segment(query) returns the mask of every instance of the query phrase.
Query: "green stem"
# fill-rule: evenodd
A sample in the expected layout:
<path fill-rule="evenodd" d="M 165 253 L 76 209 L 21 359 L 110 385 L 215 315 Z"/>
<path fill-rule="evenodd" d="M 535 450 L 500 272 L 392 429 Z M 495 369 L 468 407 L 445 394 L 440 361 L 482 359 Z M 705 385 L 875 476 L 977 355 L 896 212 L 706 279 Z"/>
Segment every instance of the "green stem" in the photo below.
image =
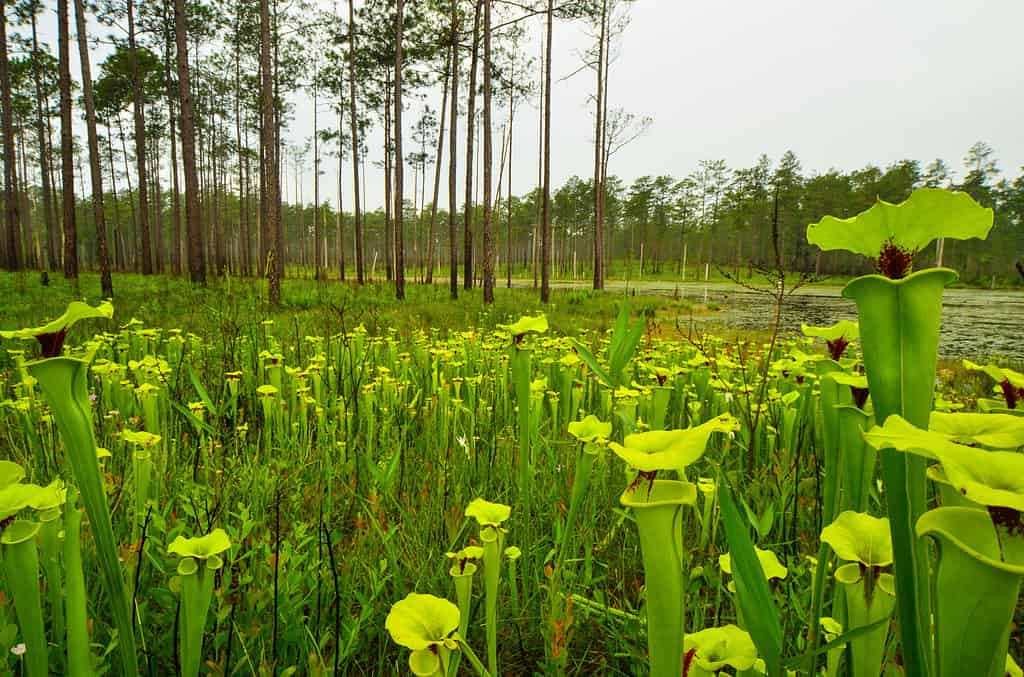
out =
<path fill-rule="evenodd" d="M 469 645 L 463 640 L 459 640 L 460 651 L 464 654 L 467 660 L 480 677 L 491 677 L 492 674 L 497 675 L 498 673 L 489 671 L 484 666 L 482 662 Z"/>
<path fill-rule="evenodd" d="M 828 565 L 831 559 L 831 550 L 827 543 L 822 542 L 819 547 L 814 577 L 812 587 L 811 612 L 808 620 L 809 626 L 807 651 L 808 655 L 805 671 L 808 675 L 816 674 L 817 657 L 815 653 L 820 639 L 820 620 L 823 609 Z"/>

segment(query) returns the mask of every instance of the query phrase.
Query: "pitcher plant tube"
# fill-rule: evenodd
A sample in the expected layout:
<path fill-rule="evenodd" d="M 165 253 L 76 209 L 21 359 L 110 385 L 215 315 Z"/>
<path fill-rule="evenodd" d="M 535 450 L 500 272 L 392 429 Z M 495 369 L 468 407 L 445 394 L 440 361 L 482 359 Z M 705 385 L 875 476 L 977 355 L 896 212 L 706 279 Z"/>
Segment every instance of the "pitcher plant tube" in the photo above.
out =
<path fill-rule="evenodd" d="M 107 301 L 94 308 L 77 301 L 69 304 L 65 313 L 55 320 L 39 327 L 14 331 L 0 332 L 1 338 L 34 339 L 40 344 L 42 359 L 25 364 L 28 372 L 37 382 L 52 412 L 74 477 L 89 519 L 99 561 L 102 581 L 106 591 L 118 637 L 118 651 L 123 672 L 134 675 L 138 672 L 135 639 L 127 589 L 119 561 L 106 495 L 98 462 L 88 391 L 88 361 L 60 356 L 68 330 L 77 321 L 89 318 L 112 318 L 113 306 Z"/>
<path fill-rule="evenodd" d="M 488 669 L 491 674 L 498 675 L 497 640 L 497 608 L 501 561 L 504 553 L 504 538 L 506 530 L 502 525 L 511 516 L 511 507 L 506 505 L 487 501 L 478 497 L 468 505 L 465 511 L 465 516 L 475 519 L 480 527 L 479 537 L 483 544 L 483 554 L 485 593 L 485 605 Z"/>
<path fill-rule="evenodd" d="M 864 437 L 874 446 L 884 445 L 940 462 L 945 479 L 960 495 L 984 509 L 956 506 L 944 506 L 925 513 L 916 525 L 918 534 L 928 537 L 937 544 L 938 556 L 935 579 L 936 652 L 939 676 L 970 674 L 996 677 L 1004 673 L 1006 653 L 1024 572 L 1024 521 L 1020 518 L 1024 507 L 1024 455 L 1016 451 L 988 450 L 955 443 L 941 433 L 918 429 L 899 417 L 891 417 L 884 425 L 872 429 Z"/>
<path fill-rule="evenodd" d="M 225 531 L 218 527 L 204 537 L 188 538 L 179 535 L 168 547 L 168 553 L 180 556 L 177 572 L 181 582 L 182 601 L 179 613 L 179 653 L 182 676 L 187 677 L 196 677 L 199 673 L 204 632 L 207 616 L 213 595 L 216 573 L 224 564 L 221 554 L 229 550 L 232 544 Z"/>
<path fill-rule="evenodd" d="M 685 624 L 685 611 L 683 523 L 683 507 L 696 505 L 697 486 L 685 480 L 685 468 L 703 456 L 709 437 L 715 432 L 730 433 L 738 429 L 738 420 L 726 414 L 687 430 L 657 431 L 627 435 L 623 444 L 609 443 L 612 450 L 630 466 L 638 471 L 636 478 L 620 496 L 620 504 L 632 510 L 639 534 L 645 579 L 649 663 L 651 677 L 675 677 L 682 672 L 682 643 Z M 675 471 L 682 480 L 655 479 L 660 471 Z"/>
<path fill-rule="evenodd" d="M 879 274 L 861 276 L 848 283 L 842 293 L 857 304 L 862 352 L 877 420 L 884 422 L 891 414 L 900 414 L 914 424 L 926 429 L 932 405 L 943 289 L 958 278 L 954 271 L 942 267 L 912 273 L 914 255 L 936 238 L 986 238 L 993 224 L 993 211 L 977 204 L 967 193 L 920 187 L 899 205 L 879 200 L 871 208 L 853 217 L 844 219 L 828 216 L 807 227 L 807 240 L 823 250 L 846 250 L 872 259 Z M 915 536 L 914 525 L 926 508 L 925 461 L 887 449 L 882 450 L 882 476 L 892 532 L 900 636 L 907 673 L 926 676 L 929 672 L 930 595 L 926 552 Z"/>
<path fill-rule="evenodd" d="M 548 324 L 546 316 L 542 314 L 534 317 L 524 316 L 511 325 L 499 325 L 499 328 L 509 333 L 512 339 L 512 346 L 509 358 L 510 371 L 517 409 L 518 447 L 518 481 L 521 501 L 524 506 L 529 504 L 528 492 L 533 470 L 532 447 L 531 402 L 530 384 L 531 380 L 531 349 L 525 340 L 528 335 L 548 332 Z"/>
<path fill-rule="evenodd" d="M 833 549 L 838 558 L 848 562 L 836 569 L 834 576 L 845 592 L 846 627 L 853 629 L 875 625 L 890 617 L 895 606 L 893 575 L 888 572 L 894 558 L 888 519 L 846 510 L 822 531 L 821 539 Z M 884 625 L 850 640 L 851 677 L 875 677 L 882 673 L 882 666 L 889 626 Z"/>

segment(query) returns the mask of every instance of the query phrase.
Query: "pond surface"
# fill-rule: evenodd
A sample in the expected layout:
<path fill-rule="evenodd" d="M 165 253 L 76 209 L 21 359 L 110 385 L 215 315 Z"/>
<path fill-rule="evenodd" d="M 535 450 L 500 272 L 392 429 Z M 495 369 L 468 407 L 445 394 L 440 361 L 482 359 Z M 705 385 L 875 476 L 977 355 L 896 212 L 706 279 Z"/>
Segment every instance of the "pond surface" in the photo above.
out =
<path fill-rule="evenodd" d="M 948 358 L 968 357 L 978 360 L 993 356 L 1004 356 L 1019 360 L 1024 359 L 1024 292 L 1004 290 L 948 289 L 944 295 L 942 328 L 940 336 L 939 355 Z M 716 305 L 720 311 L 693 316 L 694 322 L 707 323 L 762 330 L 770 326 L 774 313 L 774 303 L 771 297 L 728 283 L 702 283 L 642 282 L 629 285 L 640 293 L 669 295 Z M 782 317 L 783 330 L 799 332 L 801 323 L 813 325 L 828 325 L 842 319 L 856 320 L 856 308 L 854 302 L 840 297 L 841 287 L 816 285 L 799 289 L 786 300 Z M 624 283 L 607 282 L 607 291 L 625 291 Z M 576 285 L 552 285 L 568 287 Z"/>

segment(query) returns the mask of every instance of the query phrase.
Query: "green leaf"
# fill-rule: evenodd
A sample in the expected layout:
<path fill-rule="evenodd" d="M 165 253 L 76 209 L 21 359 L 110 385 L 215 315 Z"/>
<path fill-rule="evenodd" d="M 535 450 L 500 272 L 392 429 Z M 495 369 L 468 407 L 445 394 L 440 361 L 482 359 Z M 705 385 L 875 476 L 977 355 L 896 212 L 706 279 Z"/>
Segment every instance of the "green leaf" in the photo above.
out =
<path fill-rule="evenodd" d="M 521 336 L 527 333 L 545 333 L 548 329 L 548 323 L 546 315 L 542 314 L 534 317 L 522 316 L 517 322 L 507 325 L 497 325 L 499 329 L 506 331 L 515 336 Z"/>
<path fill-rule="evenodd" d="M 114 310 L 113 306 L 109 301 L 105 301 L 94 307 L 80 301 L 72 301 L 61 316 L 41 326 L 10 331 L 0 331 L 0 338 L 9 339 L 34 339 L 41 335 L 51 334 L 67 330 L 78 321 L 91 318 L 112 318 Z"/>
<path fill-rule="evenodd" d="M 824 250 L 845 250 L 871 258 L 877 258 L 884 246 L 891 243 L 906 251 L 917 252 L 937 238 L 965 239 L 986 238 L 993 223 L 993 210 L 981 207 L 968 193 L 932 188 L 918 188 L 902 203 L 894 204 L 878 199 L 875 205 L 853 217 L 843 219 L 827 216 L 807 227 L 807 241 Z"/>
<path fill-rule="evenodd" d="M 211 398 L 196 375 L 190 364 L 188 368 L 190 380 L 193 386 L 207 409 L 212 415 L 217 416 L 218 414 L 218 410 Z"/>
<path fill-rule="evenodd" d="M 179 535 L 168 547 L 168 553 L 190 558 L 206 559 L 230 549 L 231 545 L 230 539 L 223 529 L 216 528 L 207 535 L 202 537 L 188 538 Z"/>
<path fill-rule="evenodd" d="M 842 320 L 830 326 L 818 327 L 805 324 L 801 324 L 802 333 L 806 336 L 820 338 L 827 341 L 834 341 L 840 338 L 850 341 L 856 340 L 859 336 L 859 326 L 856 321 Z"/>
<path fill-rule="evenodd" d="M 8 486 L 20 482 L 25 476 L 25 472 L 22 466 L 14 462 L 6 460 L 0 460 L 0 491 Z"/>
<path fill-rule="evenodd" d="M 730 667 L 737 671 L 751 670 L 757 660 L 757 649 L 749 633 L 732 624 L 724 626 L 704 629 L 696 633 L 686 635 L 684 641 L 684 652 L 695 651 L 692 664 L 713 674 Z"/>
<path fill-rule="evenodd" d="M 852 562 L 858 562 L 866 566 L 881 567 L 890 565 L 893 560 L 893 551 L 888 518 L 877 518 L 867 514 L 850 511 L 844 511 L 829 525 L 822 530 L 821 540 L 829 545 L 840 559 Z"/>
<path fill-rule="evenodd" d="M 1024 417 L 1000 413 L 949 413 L 933 412 L 930 417 L 929 430 L 946 435 L 959 443 L 979 445 L 995 449 L 1012 449 L 1024 446 Z"/>
<path fill-rule="evenodd" d="M 465 511 L 465 516 L 476 519 L 480 526 L 485 526 L 498 527 L 511 516 L 511 507 L 503 504 L 490 502 L 478 497 L 472 501 L 467 507 Z"/>
<path fill-rule="evenodd" d="M 770 675 L 778 675 L 781 669 L 782 634 L 778 611 L 768 585 L 768 581 L 758 559 L 742 518 L 736 507 L 727 481 L 722 477 L 719 482 L 719 501 L 731 558 L 731 566 L 737 590 L 738 605 L 748 626 L 749 633 L 760 654 L 764 658 Z"/>
<path fill-rule="evenodd" d="M 629 312 L 629 304 L 623 304 L 620 311 L 615 330 L 612 337 L 609 352 L 609 366 L 612 376 L 616 379 L 617 385 L 622 385 L 622 372 L 632 358 L 643 335 L 644 325 L 642 319 L 638 319 L 632 326 L 628 326 Z"/>
<path fill-rule="evenodd" d="M 966 369 L 974 371 L 982 371 L 991 377 L 996 383 L 1001 383 L 1007 380 L 1014 388 L 1024 388 L 1024 374 L 1006 367 L 1000 367 L 991 364 L 985 365 L 979 365 L 974 363 L 967 359 L 963 359 L 963 365 Z"/>
<path fill-rule="evenodd" d="M 608 446 L 631 467 L 641 471 L 674 470 L 679 471 L 698 460 L 704 453 L 709 437 L 716 432 L 729 433 L 739 429 L 739 422 L 729 414 L 723 414 L 700 425 L 683 430 L 653 431 L 626 435 L 623 446 L 612 441 Z"/>
<path fill-rule="evenodd" d="M 913 453 L 931 459 L 936 459 L 935 449 L 952 443 L 949 437 L 939 432 L 923 430 L 911 424 L 905 419 L 897 414 L 893 414 L 887 418 L 883 426 L 877 425 L 864 433 L 864 438 L 868 445 L 877 450 L 892 448 L 900 451 Z"/>
<path fill-rule="evenodd" d="M 576 339 L 572 339 L 575 348 L 579 356 L 587 366 L 598 378 L 602 385 L 610 388 L 614 386 L 608 373 L 589 349 Z"/>
<path fill-rule="evenodd" d="M 919 430 L 896 415 L 889 417 L 883 426 L 873 428 L 865 434 L 865 439 L 873 446 L 879 444 L 906 452 L 936 459 L 940 462 L 947 481 L 965 498 L 981 505 L 1010 508 L 1024 512 L 1024 454 L 1013 451 L 991 451 L 957 444 L 938 432 Z"/>
<path fill-rule="evenodd" d="M 392 638 L 397 644 L 414 651 L 419 651 L 445 643 L 458 627 L 460 616 L 459 608 L 450 601 L 431 595 L 412 592 L 391 607 L 385 622 L 385 626 Z"/>
<path fill-rule="evenodd" d="M 769 580 L 774 578 L 785 579 L 788 574 L 788 570 L 779 560 L 775 553 L 755 546 L 755 552 L 764 573 Z M 727 553 L 719 556 L 719 565 L 723 572 L 732 575 L 731 555 Z"/>
<path fill-rule="evenodd" d="M 597 417 L 591 414 L 587 416 L 581 421 L 576 421 L 568 423 L 568 432 L 579 441 L 584 442 L 592 442 L 599 439 L 607 440 L 611 436 L 612 424 L 600 421 Z"/>

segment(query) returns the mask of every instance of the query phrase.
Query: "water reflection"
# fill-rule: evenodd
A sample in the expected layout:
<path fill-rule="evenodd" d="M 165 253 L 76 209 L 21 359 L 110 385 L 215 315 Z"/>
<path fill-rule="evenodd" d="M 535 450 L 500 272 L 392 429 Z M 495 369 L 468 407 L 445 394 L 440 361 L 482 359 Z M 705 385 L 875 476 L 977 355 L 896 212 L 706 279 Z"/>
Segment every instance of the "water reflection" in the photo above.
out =
<path fill-rule="evenodd" d="M 1020 359 L 1024 354 L 1021 344 L 1021 332 L 1024 319 L 1024 292 L 954 289 L 945 291 L 943 306 L 943 320 L 939 346 L 939 355 L 950 358 L 1004 355 Z M 839 295 L 839 288 L 819 288 L 800 289 L 786 300 L 782 317 L 784 330 L 799 331 L 801 323 L 816 325 L 831 324 L 842 319 L 856 320 L 855 304 Z M 750 291 L 722 285 L 710 285 L 707 290 L 708 302 L 719 305 L 720 311 L 698 319 L 705 321 L 718 322 L 742 328 L 763 329 L 770 326 L 775 310 L 769 297 Z M 706 290 L 687 285 L 680 287 L 680 296 L 703 300 Z M 665 293 L 665 290 L 651 290 L 652 293 Z"/>
<path fill-rule="evenodd" d="M 1024 349 L 1021 338 L 1024 321 L 1024 292 L 999 290 L 951 289 L 944 293 L 943 323 L 940 336 L 939 355 L 948 358 L 971 357 L 980 360 L 990 356 L 1007 356 L 1018 360 L 1024 358 Z M 717 312 L 693 316 L 693 321 L 759 330 L 768 327 L 773 319 L 774 307 L 771 297 L 730 284 L 693 282 L 681 284 L 670 282 L 642 282 L 630 284 L 629 288 L 637 293 L 675 296 L 719 307 Z M 817 325 L 831 324 L 841 319 L 856 319 L 855 303 L 840 296 L 840 287 L 814 287 L 802 288 L 787 298 L 782 317 L 783 330 L 798 332 L 802 323 Z M 606 291 L 623 293 L 627 290 L 623 283 L 608 281 Z M 584 283 L 566 284 L 552 284 L 556 288 L 588 288 Z"/>

